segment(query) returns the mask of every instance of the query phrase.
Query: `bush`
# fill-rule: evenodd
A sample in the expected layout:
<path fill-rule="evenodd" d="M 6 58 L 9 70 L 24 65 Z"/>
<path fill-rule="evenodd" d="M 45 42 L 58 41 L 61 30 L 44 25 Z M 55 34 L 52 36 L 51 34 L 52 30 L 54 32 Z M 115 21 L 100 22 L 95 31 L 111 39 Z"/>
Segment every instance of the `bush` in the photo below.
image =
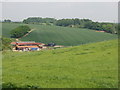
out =
<path fill-rule="evenodd" d="M 29 26 L 20 26 L 14 29 L 10 32 L 12 38 L 19 38 L 23 36 L 27 33 L 29 32 L 27 31 L 31 31 L 30 30 Z"/>
<path fill-rule="evenodd" d="M 11 45 L 10 44 L 12 41 L 12 39 L 4 37 L 3 37 L 1 38 L 0 39 L 0 44 L 1 42 L 0 47 L 0 51 L 3 50 L 11 50 Z"/>

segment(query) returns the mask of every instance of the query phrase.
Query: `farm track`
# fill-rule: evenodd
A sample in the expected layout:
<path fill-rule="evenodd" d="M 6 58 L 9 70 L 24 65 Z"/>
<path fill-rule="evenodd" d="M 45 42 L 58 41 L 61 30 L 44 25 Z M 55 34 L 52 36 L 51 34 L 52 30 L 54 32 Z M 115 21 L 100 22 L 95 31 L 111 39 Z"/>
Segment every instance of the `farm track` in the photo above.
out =
<path fill-rule="evenodd" d="M 36 29 L 31 29 L 28 33 L 23 36 L 17 39 L 20 39 L 27 36 L 28 35 L 33 31 Z"/>

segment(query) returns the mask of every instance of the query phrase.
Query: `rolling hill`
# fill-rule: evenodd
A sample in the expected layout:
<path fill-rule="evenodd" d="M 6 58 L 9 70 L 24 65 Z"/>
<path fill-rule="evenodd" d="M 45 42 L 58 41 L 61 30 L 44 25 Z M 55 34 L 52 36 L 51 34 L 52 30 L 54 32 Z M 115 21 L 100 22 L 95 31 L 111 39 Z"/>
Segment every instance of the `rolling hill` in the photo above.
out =
<path fill-rule="evenodd" d="M 70 46 L 72 46 L 84 44 L 95 42 L 103 41 L 107 40 L 116 39 L 117 37 L 117 35 L 113 35 L 108 33 L 98 32 L 96 32 L 93 30 L 78 28 L 73 28 L 65 27 L 55 26 L 43 25 L 39 25 L 29 24 L 28 25 L 28 26 L 32 27 L 30 28 L 35 30 L 30 33 L 30 34 L 25 37 L 21 38 L 22 41 L 33 41 L 45 43 L 55 43 L 59 45 Z M 19 24 L 13 23 L 3 23 L 2 26 L 2 35 L 8 37 L 10 37 L 10 31 L 15 28 L 21 25 L 25 25 L 27 24 L 17 23 Z"/>
<path fill-rule="evenodd" d="M 3 88 L 7 87 L 12 88 L 16 87 L 25 88 L 76 88 L 117 88 L 118 86 L 118 44 L 117 40 L 112 40 L 108 41 L 105 41 L 97 43 L 88 44 L 84 45 L 70 47 L 66 48 L 51 50 L 45 50 L 37 52 L 14 52 L 8 51 L 10 52 L 3 52 L 2 68 L 3 70 L 2 75 L 3 75 L 2 79 L 3 83 Z"/>

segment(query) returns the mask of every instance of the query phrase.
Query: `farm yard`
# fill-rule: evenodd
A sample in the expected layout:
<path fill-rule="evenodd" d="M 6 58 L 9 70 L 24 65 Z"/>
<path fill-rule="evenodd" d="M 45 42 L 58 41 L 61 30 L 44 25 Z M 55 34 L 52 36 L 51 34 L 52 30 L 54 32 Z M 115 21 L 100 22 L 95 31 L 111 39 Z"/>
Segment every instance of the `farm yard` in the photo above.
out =
<path fill-rule="evenodd" d="M 5 88 L 9 87 L 14 88 L 14 87 L 29 88 L 117 88 L 118 76 L 117 77 L 118 71 L 117 67 L 118 53 L 117 54 L 118 46 L 117 48 L 118 43 L 117 40 L 109 40 L 111 41 L 106 41 L 95 43 L 78 46 L 71 47 L 53 50 L 48 50 L 37 52 L 12 52 L 11 54 L 11 51 L 7 52 L 3 52 L 3 58 L 2 63 L 3 63 L 2 67 L 3 71 L 3 87 Z"/>

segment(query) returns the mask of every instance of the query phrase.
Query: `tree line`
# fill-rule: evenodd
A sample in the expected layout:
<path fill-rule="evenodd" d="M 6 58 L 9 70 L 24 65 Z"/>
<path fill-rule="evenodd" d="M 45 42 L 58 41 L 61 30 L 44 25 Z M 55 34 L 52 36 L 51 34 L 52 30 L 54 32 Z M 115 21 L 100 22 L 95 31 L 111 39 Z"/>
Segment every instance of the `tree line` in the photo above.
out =
<path fill-rule="evenodd" d="M 108 33 L 114 34 L 118 34 L 118 24 L 114 23 L 96 22 L 93 21 L 88 19 L 81 19 L 77 18 L 71 19 L 60 19 L 58 20 L 54 18 L 49 18 L 35 17 L 30 17 L 28 18 L 23 20 L 22 22 L 26 24 L 34 24 L 49 25 L 54 25 L 58 26 L 71 27 L 80 28 L 84 28 L 100 31 L 104 31 Z M 10 20 L 4 20 L 4 22 L 13 22 Z"/>
<path fill-rule="evenodd" d="M 99 31 L 104 31 L 109 33 L 116 34 L 118 33 L 118 28 L 117 24 L 113 23 L 105 23 L 95 22 L 91 20 L 87 19 L 81 19 L 77 18 L 73 19 L 59 19 L 59 20 L 52 18 L 47 18 L 35 17 L 31 17 L 26 19 L 25 20 L 24 18 L 23 23 L 29 24 L 33 23 L 31 24 L 41 24 L 46 23 L 46 25 L 54 25 L 58 26 L 71 27 L 82 28 L 86 28 Z"/>
<path fill-rule="evenodd" d="M 104 31 L 110 33 L 115 34 L 119 33 L 118 32 L 117 26 L 118 28 L 117 24 L 113 23 L 107 23 L 93 22 L 92 20 L 86 19 L 79 19 L 75 18 L 77 19 L 65 19 L 57 20 L 56 25 L 58 26 L 62 26 L 67 27 L 65 26 L 70 27 L 85 28 L 86 28 L 99 31 Z"/>
<path fill-rule="evenodd" d="M 56 19 L 52 18 L 46 18 L 36 17 L 32 17 L 30 18 L 25 19 L 24 18 L 23 23 L 30 24 L 34 24 L 47 23 L 48 24 L 56 22 Z"/>

